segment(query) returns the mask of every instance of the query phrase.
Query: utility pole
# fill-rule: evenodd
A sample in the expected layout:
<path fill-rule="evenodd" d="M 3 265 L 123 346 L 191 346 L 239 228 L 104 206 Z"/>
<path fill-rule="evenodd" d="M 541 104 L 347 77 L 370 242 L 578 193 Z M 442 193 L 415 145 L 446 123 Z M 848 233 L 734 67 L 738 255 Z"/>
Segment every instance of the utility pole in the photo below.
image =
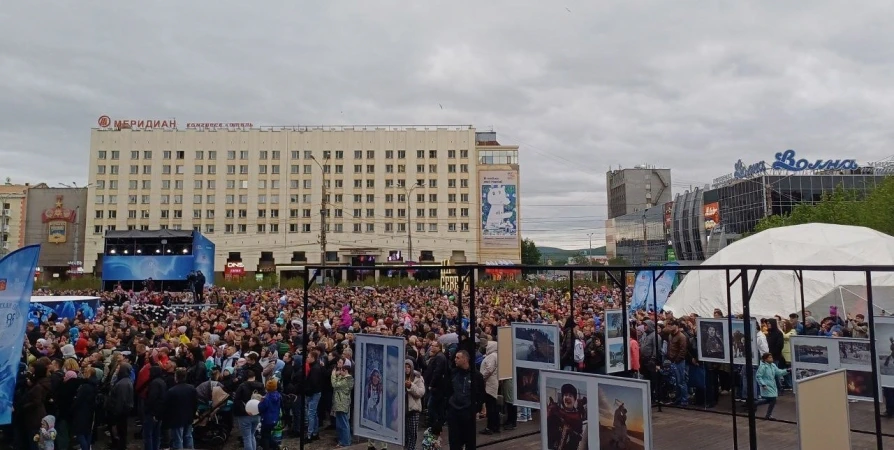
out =
<path fill-rule="evenodd" d="M 648 242 L 646 220 L 646 209 L 643 210 L 642 220 L 643 242 L 643 260 L 642 265 L 647 265 L 649 260 L 648 255 Z"/>
<path fill-rule="evenodd" d="M 594 233 L 593 234 L 592 232 L 587 234 L 589 241 L 589 249 L 587 257 L 588 257 L 588 266 L 592 259 L 592 237 Z M 591 282 L 594 277 L 595 277 L 598 282 L 598 272 L 595 273 L 591 271 Z"/>
<path fill-rule="evenodd" d="M 321 198 L 320 221 L 321 226 L 320 235 L 321 260 L 320 264 L 322 268 L 323 280 L 323 284 L 325 284 L 327 273 L 325 268 L 326 264 L 327 244 L 327 231 L 326 227 L 327 203 L 326 172 L 323 165 L 312 155 L 311 159 L 320 167 L 322 180 L 321 185 Z M 328 157 L 324 162 L 324 163 L 328 163 Z"/>
<path fill-rule="evenodd" d="M 83 262 L 78 257 L 79 252 L 80 224 L 80 205 L 77 205 L 75 213 L 75 238 L 73 248 L 73 253 L 72 262 L 77 268 L 83 267 Z M 94 185 L 92 184 L 88 184 L 84 186 L 80 186 L 75 182 L 70 183 L 72 184 L 59 183 L 60 186 L 71 189 L 82 189 L 89 192 L 88 189 Z"/>
<path fill-rule="evenodd" d="M 410 197 L 413 191 L 417 188 L 424 187 L 424 183 L 418 182 L 412 187 L 408 189 L 404 187 L 405 195 L 406 193 L 407 217 L 408 248 L 408 253 L 405 262 L 409 262 L 412 257 L 413 253 L 412 241 L 411 220 L 411 212 Z"/>

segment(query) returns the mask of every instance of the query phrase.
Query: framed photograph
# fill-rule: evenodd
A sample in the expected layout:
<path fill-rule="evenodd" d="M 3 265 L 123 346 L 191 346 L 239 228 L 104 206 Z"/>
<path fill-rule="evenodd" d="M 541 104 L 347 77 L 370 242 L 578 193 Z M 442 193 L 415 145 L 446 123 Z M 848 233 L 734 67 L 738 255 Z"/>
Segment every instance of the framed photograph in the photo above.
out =
<path fill-rule="evenodd" d="M 847 392 L 850 399 L 856 400 L 873 401 L 874 393 L 873 391 L 875 387 L 876 383 L 873 382 L 873 377 L 871 372 L 854 370 L 846 370 L 847 386 Z"/>
<path fill-rule="evenodd" d="M 648 450 L 652 449 L 650 388 L 649 381 L 611 377 L 600 377 L 598 383 L 598 434 L 599 446 L 594 448 L 605 449 Z"/>
<path fill-rule="evenodd" d="M 516 401 L 516 406 L 539 409 L 541 396 L 539 378 L 540 370 L 558 370 L 560 362 L 559 353 L 560 348 L 559 327 L 555 325 L 545 324 L 519 323 L 511 323 L 511 328 L 512 354 L 512 362 L 516 382 L 514 384 L 514 397 Z"/>
<path fill-rule="evenodd" d="M 404 385 L 405 379 L 404 365 L 405 357 L 405 341 L 403 337 L 392 337 L 364 334 L 356 334 L 357 355 L 354 374 L 355 381 L 354 430 L 355 435 L 396 445 L 403 445 L 404 437 L 405 391 Z"/>
<path fill-rule="evenodd" d="M 848 397 L 853 400 L 872 400 L 875 384 L 872 380 L 870 345 L 869 339 L 851 338 L 835 338 L 820 336 L 792 336 L 790 340 L 792 359 L 791 363 L 793 376 L 797 380 L 839 369 L 846 369 L 847 375 Z M 883 377 L 882 360 L 878 365 Z M 882 359 L 884 355 L 880 353 L 878 358 Z M 794 387 L 797 393 L 797 382 Z M 889 351 L 884 357 L 891 355 Z"/>
<path fill-rule="evenodd" d="M 540 390 L 544 393 L 540 403 L 541 449 L 558 450 L 599 449 L 598 426 L 594 424 L 598 419 L 597 380 L 593 375 L 571 372 L 544 370 L 540 382 Z"/>
<path fill-rule="evenodd" d="M 625 342 L 624 327 L 623 323 L 626 319 L 626 315 L 623 310 L 619 309 L 605 310 L 604 332 L 605 334 L 605 360 L 606 373 L 610 374 L 624 371 L 629 369 L 629 347 L 628 350 L 628 357 L 624 357 L 624 348 Z"/>
<path fill-rule="evenodd" d="M 733 345 L 733 364 L 742 365 L 746 365 L 746 353 L 744 320 L 735 318 L 732 322 L 732 328 L 729 335 Z M 751 333 L 751 347 L 753 351 L 752 361 L 755 366 L 759 363 L 759 359 L 756 341 L 756 334 L 759 330 L 757 321 L 753 319 Z"/>
<path fill-rule="evenodd" d="M 894 317 L 884 316 L 876 316 L 874 319 L 874 328 L 872 332 L 875 338 L 876 352 L 878 360 L 879 387 L 894 387 Z"/>
<path fill-rule="evenodd" d="M 729 363 L 729 340 L 730 336 L 728 319 L 698 318 L 696 322 L 697 327 L 698 347 L 698 357 L 700 362 L 708 362 Z"/>
<path fill-rule="evenodd" d="M 837 348 L 839 356 L 839 363 L 842 368 L 857 370 L 871 371 L 871 361 L 870 342 L 866 339 L 836 339 L 837 343 Z"/>
<path fill-rule="evenodd" d="M 605 311 L 605 336 L 606 340 L 623 337 L 623 326 L 624 314 L 622 310 L 618 309 Z"/>
<path fill-rule="evenodd" d="M 812 364 L 825 366 L 829 366 L 830 361 L 829 356 L 829 348 L 828 343 L 835 343 L 833 342 L 815 342 L 815 340 L 811 340 L 802 343 L 799 339 L 798 343 L 792 346 L 792 350 L 794 362 L 802 364 Z"/>

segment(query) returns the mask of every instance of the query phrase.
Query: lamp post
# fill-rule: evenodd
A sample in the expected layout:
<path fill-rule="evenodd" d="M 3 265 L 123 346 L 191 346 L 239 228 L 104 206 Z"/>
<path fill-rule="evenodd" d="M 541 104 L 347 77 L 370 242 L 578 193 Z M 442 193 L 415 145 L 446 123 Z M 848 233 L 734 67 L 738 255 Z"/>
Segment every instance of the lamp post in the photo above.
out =
<path fill-rule="evenodd" d="M 587 234 L 589 242 L 589 248 L 587 258 L 588 256 L 588 266 L 592 259 L 592 237 L 595 233 L 592 232 Z M 594 276 L 594 272 L 591 271 L 591 282 Z M 598 282 L 598 273 L 597 274 L 596 272 L 595 277 Z"/>
<path fill-rule="evenodd" d="M 403 188 L 405 192 L 406 197 L 407 211 L 407 224 L 408 246 L 408 250 L 406 262 L 409 262 L 412 257 L 413 253 L 412 241 L 411 220 L 411 210 L 410 197 L 413 191 L 418 188 L 425 187 L 424 183 L 418 181 L 415 185 L 409 188 L 405 186 Z"/>
<path fill-rule="evenodd" d="M 80 233 L 80 225 L 81 221 L 80 212 L 80 205 L 77 205 L 75 213 L 75 235 L 73 249 L 73 255 L 72 260 L 75 264 L 76 268 L 70 270 L 76 270 L 83 265 L 82 259 L 78 258 L 78 254 L 80 249 L 79 245 Z M 86 190 L 95 185 L 91 183 L 80 187 L 75 181 L 70 184 L 59 183 L 60 186 L 71 189 L 81 189 Z"/>
<path fill-rule="evenodd" d="M 327 244 L 326 216 L 327 212 L 326 207 L 327 203 L 326 172 L 323 164 L 328 163 L 329 158 L 326 159 L 322 165 L 312 154 L 311 158 L 318 167 L 320 167 L 322 180 L 321 185 L 321 197 L 320 222 L 321 226 L 320 235 L 321 261 L 323 280 L 324 285 L 327 274 L 325 268 L 326 264 Z"/>

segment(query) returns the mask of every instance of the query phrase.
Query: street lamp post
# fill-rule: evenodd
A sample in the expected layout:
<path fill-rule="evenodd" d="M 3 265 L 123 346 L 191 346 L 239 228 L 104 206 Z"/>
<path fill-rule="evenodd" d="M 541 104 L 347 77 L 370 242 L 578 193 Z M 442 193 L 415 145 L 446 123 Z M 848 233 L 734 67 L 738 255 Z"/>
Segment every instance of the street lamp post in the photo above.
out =
<path fill-rule="evenodd" d="M 321 186 L 321 198 L 320 221 L 321 227 L 320 234 L 321 262 L 323 278 L 323 284 L 325 284 L 326 275 L 326 270 L 327 238 L 326 221 L 327 209 L 326 211 L 327 202 L 326 173 L 324 166 L 311 154 L 311 158 L 321 170 L 321 175 L 322 179 Z M 328 157 L 324 162 L 324 164 L 328 163 L 329 159 Z"/>
<path fill-rule="evenodd" d="M 592 259 L 592 237 L 595 233 L 592 232 L 587 234 L 589 242 L 588 261 L 588 266 Z M 591 282 L 594 276 L 594 274 L 591 270 Z M 598 273 L 597 274 L 596 272 L 595 277 L 598 282 Z"/>
<path fill-rule="evenodd" d="M 406 195 L 407 213 L 407 223 L 408 245 L 408 252 L 405 261 L 409 262 L 412 257 L 413 253 L 412 241 L 411 220 L 411 210 L 410 197 L 413 191 L 418 188 L 424 187 L 424 183 L 418 181 L 413 187 L 409 188 L 403 187 Z"/>
<path fill-rule="evenodd" d="M 78 266 L 81 267 L 82 265 L 82 260 L 78 258 L 79 249 L 80 227 L 80 205 L 76 206 L 75 219 L 75 237 L 73 249 L 73 256 L 72 261 L 77 262 L 81 262 Z M 86 190 L 94 185 L 92 184 L 88 184 L 84 186 L 79 186 L 75 181 L 70 184 L 59 183 L 60 186 L 71 189 L 81 189 Z"/>

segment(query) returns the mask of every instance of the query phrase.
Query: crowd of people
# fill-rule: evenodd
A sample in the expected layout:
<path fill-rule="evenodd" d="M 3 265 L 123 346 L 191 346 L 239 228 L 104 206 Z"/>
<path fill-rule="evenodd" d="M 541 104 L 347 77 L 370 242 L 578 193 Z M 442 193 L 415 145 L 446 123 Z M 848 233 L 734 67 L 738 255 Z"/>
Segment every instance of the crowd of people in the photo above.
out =
<path fill-rule="evenodd" d="M 497 328 L 514 322 L 553 323 L 561 327 L 560 360 L 562 369 L 605 374 L 604 311 L 622 306 L 620 290 L 581 286 L 572 291 L 531 286 L 520 288 L 485 287 L 476 289 L 476 324 L 470 324 L 468 305 L 435 287 L 316 287 L 310 293 L 307 331 L 303 327 L 303 292 L 286 290 L 227 291 L 215 288 L 205 291 L 206 306 L 181 305 L 181 294 L 125 291 L 99 292 L 46 292 L 42 295 L 99 295 L 102 306 L 91 321 L 80 312 L 72 319 L 43 315 L 28 322 L 15 398 L 12 434 L 14 448 L 87 450 L 106 440 L 112 449 L 125 449 L 129 440 L 141 439 L 145 449 L 204 447 L 200 440 L 240 439 L 245 450 L 277 450 L 284 437 L 302 437 L 310 442 L 319 440 L 327 428 L 333 447 L 352 445 L 354 339 L 359 332 L 406 337 L 406 449 L 464 448 L 477 433 L 494 434 L 514 429 L 519 422 L 533 420 L 531 409 L 514 407 L 512 379 L 498 380 Z M 675 317 L 669 312 L 637 311 L 629 316 L 630 371 L 620 375 L 650 379 L 654 401 L 713 406 L 719 393 L 737 384 L 736 392 L 743 393 L 741 367 L 698 362 L 696 317 Z M 860 316 L 848 320 L 831 315 L 819 322 L 809 315 L 803 322 L 794 315 L 763 320 L 756 340 L 762 358 L 756 378 L 762 403 L 773 405 L 777 388 L 791 388 L 790 376 L 784 371 L 791 357 L 787 339 L 796 333 L 863 337 L 868 332 Z M 369 440 L 369 450 L 385 449 L 387 444 Z"/>

